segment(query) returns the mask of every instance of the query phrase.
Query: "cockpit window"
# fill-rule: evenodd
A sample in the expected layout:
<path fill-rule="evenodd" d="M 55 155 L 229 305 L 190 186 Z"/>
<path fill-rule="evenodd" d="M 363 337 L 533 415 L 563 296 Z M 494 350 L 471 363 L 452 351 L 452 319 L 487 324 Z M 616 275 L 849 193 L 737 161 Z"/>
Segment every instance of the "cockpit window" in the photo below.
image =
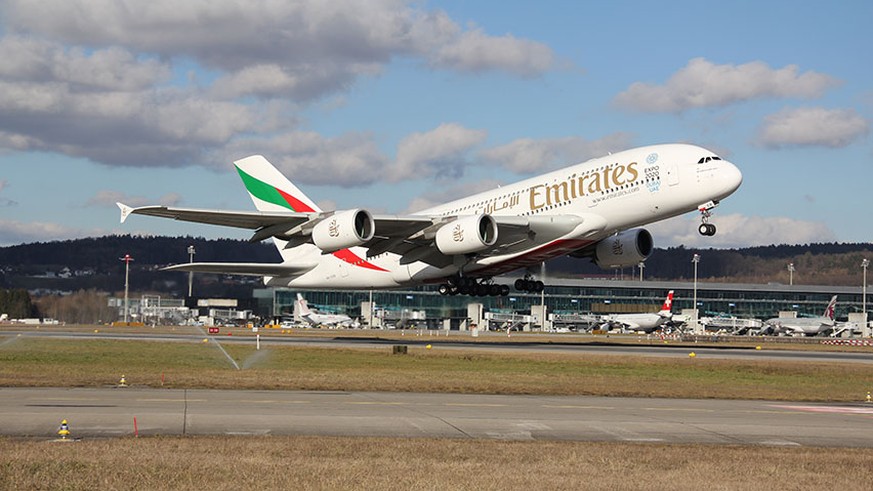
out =
<path fill-rule="evenodd" d="M 699 161 L 698 160 L 698 164 L 709 162 L 713 160 L 721 160 L 721 158 L 716 156 L 712 156 L 708 157 L 701 157 Z"/>

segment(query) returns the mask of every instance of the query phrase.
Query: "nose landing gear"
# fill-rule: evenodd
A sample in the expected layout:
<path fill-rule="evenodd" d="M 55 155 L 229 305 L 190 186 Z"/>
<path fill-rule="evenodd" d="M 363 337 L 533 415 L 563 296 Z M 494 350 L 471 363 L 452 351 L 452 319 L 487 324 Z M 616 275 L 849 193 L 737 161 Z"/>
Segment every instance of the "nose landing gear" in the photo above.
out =
<path fill-rule="evenodd" d="M 716 226 L 708 222 L 713 213 L 710 211 L 718 205 L 718 201 L 710 201 L 697 207 L 701 215 L 701 223 L 698 228 L 699 233 L 704 236 L 713 236 L 716 232 Z"/>

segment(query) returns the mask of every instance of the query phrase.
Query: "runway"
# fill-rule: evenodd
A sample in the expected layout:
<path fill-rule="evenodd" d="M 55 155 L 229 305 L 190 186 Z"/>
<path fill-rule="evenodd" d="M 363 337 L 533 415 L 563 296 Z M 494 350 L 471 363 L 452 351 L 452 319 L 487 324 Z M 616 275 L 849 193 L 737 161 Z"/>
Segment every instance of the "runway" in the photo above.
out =
<path fill-rule="evenodd" d="M 873 447 L 873 404 L 824 404 L 759 401 L 613 398 L 574 396 L 528 396 L 338 392 L 203 390 L 116 388 L 94 389 L 30 388 L 1 388 L 0 393 L 0 431 L 1 435 L 54 438 L 61 420 L 67 419 L 74 438 L 116 437 L 134 435 L 135 427 L 140 436 L 163 435 L 325 435 L 520 440 L 551 440 L 845 447 Z"/>

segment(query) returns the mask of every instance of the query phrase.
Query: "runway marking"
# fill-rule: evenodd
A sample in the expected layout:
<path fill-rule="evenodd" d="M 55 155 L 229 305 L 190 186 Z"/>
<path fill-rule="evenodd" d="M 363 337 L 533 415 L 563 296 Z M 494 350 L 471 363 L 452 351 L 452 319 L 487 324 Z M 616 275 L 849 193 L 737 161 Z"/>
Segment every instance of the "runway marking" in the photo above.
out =
<path fill-rule="evenodd" d="M 253 400 L 244 399 L 236 401 L 240 403 L 255 404 L 308 404 L 312 402 L 307 400 Z"/>
<path fill-rule="evenodd" d="M 352 405 L 364 405 L 387 406 L 403 406 L 408 404 L 401 402 L 391 402 L 369 401 L 348 401 L 343 404 Z"/>
<path fill-rule="evenodd" d="M 593 409 L 614 410 L 616 407 L 604 406 L 582 405 L 542 405 L 541 407 L 545 408 L 556 409 Z"/>
<path fill-rule="evenodd" d="M 188 403 L 195 402 L 208 402 L 208 399 L 187 399 L 183 398 L 179 399 L 163 399 L 161 398 L 147 399 L 136 399 L 136 402 L 179 402 L 183 403 L 187 401 Z"/>
<path fill-rule="evenodd" d="M 774 407 L 789 409 L 798 411 L 820 413 L 845 414 L 873 414 L 873 406 L 859 407 L 835 406 L 805 406 L 783 405 L 774 405 Z"/>
<path fill-rule="evenodd" d="M 681 412 L 690 412 L 713 413 L 717 411 L 713 409 L 687 408 L 670 407 L 664 408 L 654 408 L 650 407 L 648 408 L 642 408 L 642 410 L 649 411 L 658 411 Z"/>
<path fill-rule="evenodd" d="M 540 422 L 534 421 L 524 421 L 515 424 L 519 429 L 532 431 L 536 430 L 543 431 L 550 431 L 552 428 L 545 424 Z"/>
<path fill-rule="evenodd" d="M 796 442 L 784 440 L 768 440 L 759 442 L 760 445 L 777 446 L 802 446 L 801 444 Z"/>
<path fill-rule="evenodd" d="M 442 406 L 457 407 L 507 407 L 507 404 L 497 404 L 475 403 L 446 403 Z"/>

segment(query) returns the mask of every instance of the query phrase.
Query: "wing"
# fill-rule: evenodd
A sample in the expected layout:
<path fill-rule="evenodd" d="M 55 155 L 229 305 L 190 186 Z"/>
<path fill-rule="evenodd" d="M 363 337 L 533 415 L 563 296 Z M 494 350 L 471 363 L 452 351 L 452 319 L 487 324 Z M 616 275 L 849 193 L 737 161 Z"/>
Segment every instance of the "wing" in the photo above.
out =
<path fill-rule="evenodd" d="M 336 212 L 247 212 L 178 208 L 163 206 L 149 206 L 134 208 L 118 203 L 123 223 L 131 213 L 184 221 L 248 229 L 255 231 L 250 239 L 254 242 L 273 237 L 287 242 L 286 248 L 312 242 L 312 231 L 319 222 L 333 216 Z M 401 264 L 421 261 L 437 267 L 446 267 L 454 262 L 454 256 L 444 254 L 437 248 L 435 240 L 438 229 L 467 216 L 411 215 L 373 215 L 374 234 L 371 239 L 360 245 L 367 249 L 367 258 L 390 252 L 399 255 Z M 497 227 L 497 238 L 494 243 L 475 252 L 476 257 L 481 258 L 521 252 L 572 233 L 573 238 L 587 238 L 605 231 L 608 222 L 601 216 L 594 214 L 575 215 L 523 216 L 492 216 Z M 191 265 L 179 265 L 178 270 L 206 272 L 206 269 L 196 269 Z M 242 271 L 252 265 L 239 264 Z M 210 272 L 230 272 L 226 270 Z"/>

